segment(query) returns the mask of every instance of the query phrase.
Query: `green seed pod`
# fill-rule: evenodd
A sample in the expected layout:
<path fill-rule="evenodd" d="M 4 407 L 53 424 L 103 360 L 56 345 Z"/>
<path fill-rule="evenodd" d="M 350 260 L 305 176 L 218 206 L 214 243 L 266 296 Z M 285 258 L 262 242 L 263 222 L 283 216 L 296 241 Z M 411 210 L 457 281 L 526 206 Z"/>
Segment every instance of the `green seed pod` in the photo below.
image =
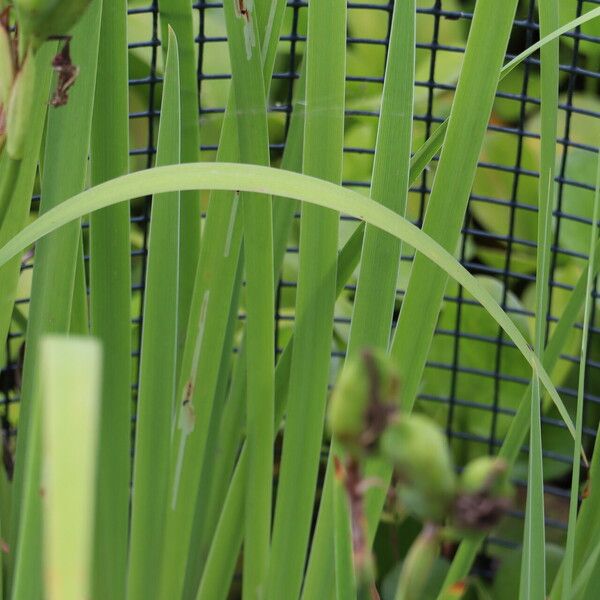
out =
<path fill-rule="evenodd" d="M 25 143 L 27 136 L 29 121 L 33 105 L 36 78 L 35 73 L 35 60 L 30 50 L 26 56 L 15 78 L 6 111 L 6 122 L 7 152 L 13 159 L 18 160 L 23 159 Z"/>
<path fill-rule="evenodd" d="M 31 39 L 34 49 L 50 37 L 57 37 L 66 36 L 81 17 L 91 2 L 91 0 L 14 0 L 14 5 L 17 11 L 19 25 L 24 35 Z"/>
<path fill-rule="evenodd" d="M 12 45 L 9 33 L 0 22 L 0 106 L 7 104 L 14 78 L 14 69 Z"/>
<path fill-rule="evenodd" d="M 440 540 L 437 527 L 427 523 L 412 545 L 404 561 L 397 587 L 395 598 L 405 600 L 420 600 L 427 583 L 431 577 L 434 564 L 440 550 Z"/>
<path fill-rule="evenodd" d="M 372 449 L 380 434 L 386 427 L 398 404 L 399 382 L 395 367 L 389 356 L 380 350 L 364 350 L 360 356 L 346 364 L 332 394 L 328 410 L 328 420 L 330 431 L 345 447 L 352 455 L 358 456 Z"/>
<path fill-rule="evenodd" d="M 514 489 L 508 479 L 507 467 L 506 462 L 501 459 L 487 456 L 475 459 L 467 464 L 461 475 L 459 482 L 459 492 L 455 500 L 454 513 L 454 519 L 455 525 L 461 534 L 466 535 L 475 532 L 485 532 L 490 530 L 497 524 L 511 504 L 514 496 Z"/>
<path fill-rule="evenodd" d="M 513 489 L 507 478 L 507 465 L 505 461 L 501 459 L 489 456 L 485 456 L 474 459 L 467 464 L 462 473 L 459 482 L 460 493 L 478 493 L 482 491 L 487 491 L 495 495 L 501 495 L 512 497 L 513 493 Z"/>
<path fill-rule="evenodd" d="M 448 514 L 454 499 L 456 488 L 456 478 L 446 438 L 430 419 L 423 416 L 414 414 L 409 416 L 402 415 L 381 435 L 380 446 L 381 453 L 393 464 L 398 478 L 397 494 L 403 506 L 418 517 L 427 521 L 441 522 Z"/>

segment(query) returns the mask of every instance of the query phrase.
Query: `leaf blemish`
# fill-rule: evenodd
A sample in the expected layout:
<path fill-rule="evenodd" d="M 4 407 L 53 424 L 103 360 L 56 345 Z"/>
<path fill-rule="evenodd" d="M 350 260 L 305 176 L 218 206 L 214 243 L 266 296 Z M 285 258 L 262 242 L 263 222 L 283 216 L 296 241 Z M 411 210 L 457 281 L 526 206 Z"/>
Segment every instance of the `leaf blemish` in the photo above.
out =
<path fill-rule="evenodd" d="M 194 383 L 190 380 L 189 379 L 185 386 L 184 391 L 184 399 L 182 404 L 185 405 L 191 401 L 194 387 Z"/>
<path fill-rule="evenodd" d="M 252 57 L 252 50 L 256 45 L 256 40 L 252 20 L 253 0 L 234 0 L 235 11 L 238 18 L 244 19 L 244 32 L 246 56 L 249 61 Z"/>

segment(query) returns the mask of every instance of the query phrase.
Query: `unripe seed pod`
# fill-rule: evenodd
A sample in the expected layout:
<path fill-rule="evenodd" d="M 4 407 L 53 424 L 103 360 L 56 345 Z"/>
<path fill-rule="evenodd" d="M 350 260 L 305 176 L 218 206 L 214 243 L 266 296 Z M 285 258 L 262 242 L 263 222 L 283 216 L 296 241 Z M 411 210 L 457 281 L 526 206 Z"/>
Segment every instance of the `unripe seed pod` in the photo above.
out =
<path fill-rule="evenodd" d="M 354 456 L 358 456 L 372 450 L 380 435 L 387 425 L 398 404 L 399 382 L 395 366 L 388 355 L 382 351 L 369 349 L 362 352 L 360 356 L 345 365 L 331 397 L 328 410 L 328 420 L 330 431 L 342 444 L 348 452 Z"/>
<path fill-rule="evenodd" d="M 14 69 L 12 45 L 9 33 L 4 26 L 0 23 L 0 106 L 7 104 L 14 78 Z"/>
<path fill-rule="evenodd" d="M 57 37 L 66 36 L 81 17 L 91 2 L 91 0 L 14 0 L 14 5 L 17 11 L 19 25 L 24 34 L 32 39 L 34 49 L 50 37 Z"/>
<path fill-rule="evenodd" d="M 25 143 L 27 136 L 29 121 L 33 105 L 35 86 L 35 60 L 30 50 L 24 60 L 15 78 L 6 111 L 7 152 L 13 159 L 18 160 L 23 159 Z"/>
<path fill-rule="evenodd" d="M 507 477 L 507 463 L 502 459 L 489 456 L 483 456 L 470 461 L 464 468 L 459 481 L 460 493 L 478 493 L 482 491 L 487 491 L 495 495 L 512 497 L 513 493 L 513 489 Z"/>
<path fill-rule="evenodd" d="M 490 530 L 497 524 L 511 504 L 514 496 L 514 489 L 508 479 L 506 461 L 493 457 L 485 456 L 475 459 L 467 464 L 461 475 L 459 482 L 459 492 L 456 499 L 454 509 L 454 519 L 456 526 L 462 534 L 467 535 L 474 532 L 485 532 Z"/>
<path fill-rule="evenodd" d="M 437 528 L 431 524 L 425 524 L 422 531 L 413 543 L 404 561 L 397 587 L 395 598 L 405 600 L 420 600 L 423 596 L 423 592 L 432 574 L 432 570 L 440 549 L 440 541 Z"/>
<path fill-rule="evenodd" d="M 398 478 L 397 494 L 403 506 L 418 517 L 427 521 L 442 522 L 447 515 L 454 499 L 456 488 L 456 478 L 447 441 L 442 432 L 425 416 L 415 415 L 401 415 L 382 435 L 380 441 L 380 451 L 393 465 Z"/>

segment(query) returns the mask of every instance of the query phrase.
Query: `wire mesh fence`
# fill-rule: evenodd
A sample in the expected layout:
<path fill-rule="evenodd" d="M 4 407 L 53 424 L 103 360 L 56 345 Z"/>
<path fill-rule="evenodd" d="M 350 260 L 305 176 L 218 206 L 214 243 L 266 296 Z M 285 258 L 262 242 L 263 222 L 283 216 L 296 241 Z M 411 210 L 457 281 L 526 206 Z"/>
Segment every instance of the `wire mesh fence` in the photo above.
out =
<path fill-rule="evenodd" d="M 458 252 L 462 264 L 478 277 L 524 332 L 530 331 L 534 314 L 534 299 L 539 139 L 539 59 L 534 55 L 501 84 L 485 141 Z M 445 428 L 459 463 L 481 453 L 494 453 L 501 444 L 511 418 L 529 382 L 529 372 L 495 323 L 457 286 L 449 284 L 420 394 L 420 408 L 430 413 Z M 547 318 L 550 333 L 587 258 L 596 159 L 600 134 L 600 27 L 588 27 L 565 36 L 561 42 L 561 87 L 559 137 L 557 141 L 557 200 L 554 223 L 550 303 Z M 344 185 L 368 193 L 393 1 L 349 2 L 347 94 L 344 172 Z M 415 93 L 414 149 L 418 148 L 449 114 L 475 0 L 419 0 L 417 23 L 417 77 Z M 131 169 L 153 166 L 160 105 L 162 65 L 158 1 L 129 3 Z M 221 2 L 200 1 L 193 4 L 197 38 L 202 160 L 214 160 L 230 81 L 226 35 Z M 305 43 L 307 1 L 289 1 L 271 89 L 269 118 L 272 161 L 276 166 L 282 155 Z M 548 403 L 543 413 L 548 540 L 562 541 L 568 504 L 571 456 L 570 441 L 560 419 Z M 17 302 L 14 323 L 7 345 L 9 361 L 0 373 L 1 415 L 6 444 L 10 446 L 18 407 L 20 362 L 32 256 L 23 257 L 23 295 Z M 277 296 L 277 348 L 280 352 L 293 327 L 298 245 L 298 218 L 291 231 Z M 139 199 L 132 204 L 133 330 L 141 331 L 149 199 Z M 593 442 L 600 414 L 600 319 L 594 302 L 586 374 L 584 442 L 588 449 Z M 554 373 L 557 386 L 567 406 L 574 407 L 581 331 L 577 325 Z M 509 47 L 508 59 L 540 39 L 535 0 L 521 1 Z M 352 279 L 336 306 L 332 372 L 343 358 L 348 335 L 354 289 Z M 418 225 L 422 221 L 435 171 L 435 159 L 411 191 L 409 217 Z M 496 549 L 518 543 L 521 513 L 514 511 L 512 521 L 487 543 Z M 565 22 L 600 4 L 600 0 L 563 0 L 561 20 Z M 413 255 L 406 247 L 398 280 L 398 310 L 401 303 Z M 348 239 L 358 224 L 352 219 L 341 216 L 340 245 Z M 515 474 L 523 494 L 527 448 L 523 448 L 522 459 Z"/>

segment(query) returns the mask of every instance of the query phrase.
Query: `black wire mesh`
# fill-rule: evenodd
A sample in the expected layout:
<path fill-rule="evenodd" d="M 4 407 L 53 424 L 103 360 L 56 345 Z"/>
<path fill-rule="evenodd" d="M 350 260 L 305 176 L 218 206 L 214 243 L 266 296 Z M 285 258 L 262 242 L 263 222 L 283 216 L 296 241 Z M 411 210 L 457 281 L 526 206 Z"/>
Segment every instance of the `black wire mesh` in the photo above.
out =
<path fill-rule="evenodd" d="M 539 108 L 539 59 L 533 56 L 499 88 L 458 251 L 462 264 L 486 282 L 501 304 L 525 329 L 533 316 L 531 293 L 534 276 L 537 167 L 536 151 L 539 134 L 536 118 Z M 510 415 L 529 382 L 527 369 L 515 366 L 514 348 L 474 302 L 459 288 L 450 284 L 420 396 L 420 407 L 434 415 L 447 433 L 459 461 L 480 453 L 495 453 L 502 442 Z M 561 88 L 556 211 L 552 259 L 551 298 L 547 319 L 550 332 L 586 258 L 595 170 L 600 124 L 600 39 L 587 30 L 566 35 L 561 43 Z M 344 185 L 367 192 L 373 157 L 378 105 L 376 101 L 381 92 L 393 1 L 349 2 L 348 59 Z M 418 0 L 418 60 L 415 113 L 415 150 L 448 114 L 475 0 Z M 132 169 L 152 166 L 160 107 L 161 63 L 157 0 L 149 5 L 129 2 Z M 221 2 L 200 1 L 193 4 L 197 30 L 202 161 L 214 159 L 230 76 Z M 270 101 L 273 163 L 281 157 L 305 40 L 306 1 L 290 0 L 276 65 Z M 543 418 L 545 452 L 548 540 L 560 541 L 565 526 L 571 458 L 568 437 L 558 416 L 548 406 Z M 600 410 L 600 323 L 594 302 L 586 375 L 584 444 L 589 448 L 595 437 Z M 134 202 L 132 213 L 134 327 L 141 330 L 148 212 L 148 200 Z M 8 341 L 9 363 L 0 373 L 1 417 L 7 440 L 13 434 L 11 414 L 18 402 L 19 358 L 23 332 L 15 325 Z M 277 295 L 278 351 L 293 322 L 297 229 L 295 222 Z M 520 4 L 507 59 L 540 39 L 534 0 L 523 0 Z M 574 407 L 581 328 L 578 324 L 559 364 L 559 391 L 569 407 Z M 343 301 L 338 302 L 335 321 L 337 345 L 332 352 L 333 362 L 343 358 L 354 286 L 349 282 Z M 435 171 L 435 160 L 412 189 L 410 215 L 416 224 L 421 224 Z M 487 543 L 497 550 L 518 544 L 521 512 L 514 511 L 514 519 Z M 600 0 L 568 0 L 570 19 L 599 4 Z M 412 254 L 404 252 L 397 299 L 400 303 Z M 346 239 L 357 224 L 350 218 L 341 217 L 341 238 Z M 516 471 L 521 495 L 526 482 L 522 464 Z M 17 307 L 26 311 L 27 297 L 17 300 Z M 32 264 L 23 263 L 24 278 Z"/>

